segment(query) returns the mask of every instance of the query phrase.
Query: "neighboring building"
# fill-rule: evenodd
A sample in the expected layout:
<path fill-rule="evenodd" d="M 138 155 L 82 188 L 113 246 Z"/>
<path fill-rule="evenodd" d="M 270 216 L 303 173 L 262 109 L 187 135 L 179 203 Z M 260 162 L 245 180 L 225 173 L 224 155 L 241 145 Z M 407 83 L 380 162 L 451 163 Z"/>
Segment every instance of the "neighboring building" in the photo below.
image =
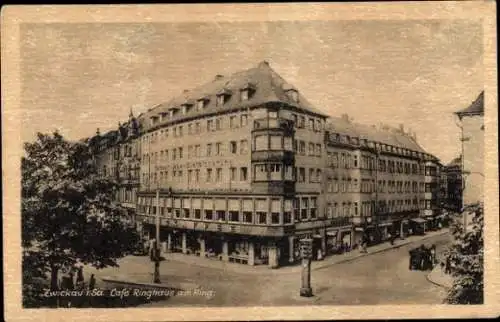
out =
<path fill-rule="evenodd" d="M 446 208 L 452 211 L 459 212 L 462 207 L 462 187 L 461 156 L 459 156 L 446 165 L 444 171 L 446 174 L 446 188 L 447 194 L 445 208 Z"/>
<path fill-rule="evenodd" d="M 102 136 L 98 129 L 95 136 L 91 138 L 90 143 L 93 150 L 100 174 L 104 176 L 113 176 L 118 182 L 120 187 L 116 194 L 115 198 L 119 202 L 133 214 L 135 214 L 137 199 L 137 193 L 139 189 L 140 151 L 141 150 L 139 137 L 140 133 L 140 126 L 138 120 L 133 115 L 131 110 L 128 122 L 122 124 L 118 124 L 118 129 L 105 133 Z"/>
<path fill-rule="evenodd" d="M 461 122 L 462 132 L 461 141 L 462 139 L 463 171 L 464 184 L 463 195 L 463 205 L 468 205 L 483 201 L 484 169 L 484 90 L 469 107 L 455 113 Z"/>
<path fill-rule="evenodd" d="M 353 123 L 346 118 L 331 118 L 314 108 L 299 91 L 277 74 L 265 61 L 257 67 L 225 77 L 219 75 L 211 82 L 188 91 L 166 103 L 158 105 L 120 127 L 128 129 L 96 136 L 100 139 L 99 161 L 104 175 L 115 174 L 120 177 L 132 170 L 131 185 L 123 187 L 124 201 L 135 201 L 138 225 L 147 238 L 155 238 L 155 217 L 157 210 L 161 217 L 160 240 L 164 249 L 256 265 L 266 264 L 273 268 L 299 259 L 299 238 L 313 237 L 315 254 L 341 242 L 350 245 L 358 244 L 363 231 L 375 241 L 386 238 L 388 232 L 406 232 L 410 221 L 425 225 L 422 216 L 432 214 L 435 198 L 425 192 L 426 184 L 437 180 L 438 172 L 431 170 L 437 159 L 423 150 L 412 136 L 400 129 L 382 129 Z M 159 194 L 159 205 L 155 204 L 157 190 Z"/>

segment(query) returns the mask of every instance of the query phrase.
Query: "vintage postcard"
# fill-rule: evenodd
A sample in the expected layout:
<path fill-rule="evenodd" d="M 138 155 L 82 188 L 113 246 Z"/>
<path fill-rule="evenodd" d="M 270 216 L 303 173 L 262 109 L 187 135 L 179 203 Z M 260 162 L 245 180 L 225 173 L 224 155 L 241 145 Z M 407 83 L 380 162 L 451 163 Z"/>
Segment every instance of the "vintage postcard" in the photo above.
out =
<path fill-rule="evenodd" d="M 7 320 L 116 320 L 125 321 L 188 320 L 264 320 L 433 318 L 446 317 L 493 317 L 499 315 L 499 254 L 496 32 L 494 1 L 448 2 L 142 5 L 90 6 L 9 6 L 2 9 L 2 127 L 4 284 Z"/>

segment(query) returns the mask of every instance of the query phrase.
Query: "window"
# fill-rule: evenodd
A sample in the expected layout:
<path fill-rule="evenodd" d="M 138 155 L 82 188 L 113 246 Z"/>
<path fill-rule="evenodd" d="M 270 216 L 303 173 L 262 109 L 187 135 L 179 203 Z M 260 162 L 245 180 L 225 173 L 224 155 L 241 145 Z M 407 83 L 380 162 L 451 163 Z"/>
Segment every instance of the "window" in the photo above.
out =
<path fill-rule="evenodd" d="M 206 150 L 206 156 L 209 157 L 212 155 L 212 145 L 210 142 L 208 145 L 207 143 Z"/>
<path fill-rule="evenodd" d="M 300 116 L 299 121 L 300 121 L 298 127 L 301 128 L 305 128 L 305 120 L 306 120 L 305 116 Z"/>
<path fill-rule="evenodd" d="M 321 182 L 322 180 L 321 181 L 322 177 L 321 179 L 322 172 L 321 174 L 321 169 L 317 169 L 316 172 L 316 182 Z"/>
<path fill-rule="evenodd" d="M 317 216 L 317 198 L 313 197 L 312 197 L 310 201 L 310 215 L 311 219 L 315 219 Z"/>
<path fill-rule="evenodd" d="M 271 135 L 270 138 L 271 147 L 269 148 L 272 150 L 281 150 L 282 148 L 282 138 L 281 136 Z"/>
<path fill-rule="evenodd" d="M 260 135 L 255 137 L 255 150 L 258 151 L 263 150 L 267 150 L 268 148 L 268 136 L 266 135 Z"/>
<path fill-rule="evenodd" d="M 206 171 L 206 182 L 211 182 L 212 180 L 212 170 L 211 168 L 207 168 Z"/>
<path fill-rule="evenodd" d="M 249 96 L 249 92 L 246 88 L 244 91 L 243 89 L 240 93 L 240 95 L 241 101 L 245 101 L 248 100 Z"/>
<path fill-rule="evenodd" d="M 241 140 L 240 143 L 240 154 L 247 154 L 248 152 L 248 141 L 246 140 Z"/>
<path fill-rule="evenodd" d="M 309 130 L 311 130 L 311 131 L 315 129 L 315 123 L 314 119 L 310 118 L 309 119 Z"/>
<path fill-rule="evenodd" d="M 303 167 L 299 168 L 299 172 L 298 179 L 299 182 L 305 182 L 305 168 L 301 168 Z"/>
<path fill-rule="evenodd" d="M 216 171 L 216 180 L 217 182 L 221 182 L 222 180 L 222 168 L 217 168 Z"/>
<path fill-rule="evenodd" d="M 189 135 L 193 134 L 193 128 L 192 124 L 189 124 L 188 127 L 188 134 L 191 134 Z"/>
<path fill-rule="evenodd" d="M 179 149 L 178 147 L 179 159 L 181 159 L 183 158 L 183 149 L 181 146 Z"/>
<path fill-rule="evenodd" d="M 268 179 L 267 174 L 266 165 L 264 164 L 259 164 L 254 166 L 254 180 L 259 181 L 264 181 Z"/>
<path fill-rule="evenodd" d="M 201 132 L 201 124 L 198 122 L 196 122 L 195 125 L 195 133 L 198 134 Z M 168 135 L 168 132 L 167 133 Z"/>
<path fill-rule="evenodd" d="M 308 155 L 313 156 L 315 154 L 314 151 L 314 147 L 315 149 L 314 143 L 309 143 L 308 148 Z"/>
<path fill-rule="evenodd" d="M 230 144 L 230 149 L 229 149 L 231 154 L 236 154 L 237 152 L 237 142 L 235 141 L 231 141 Z"/>
<path fill-rule="evenodd" d="M 208 132 L 214 131 L 215 127 L 214 129 L 214 121 L 212 120 L 207 120 L 207 132 Z"/>
<path fill-rule="evenodd" d="M 301 198 L 301 220 L 306 220 L 308 217 L 308 198 Z"/>
<path fill-rule="evenodd" d="M 310 168 L 309 171 L 309 182 L 315 182 L 315 173 L 314 169 Z"/>
<path fill-rule="evenodd" d="M 292 137 L 284 137 L 284 144 L 283 149 L 287 151 L 293 151 L 294 149 L 293 144 L 292 140 L 293 141 Z"/>
<path fill-rule="evenodd" d="M 216 130 L 221 130 L 222 128 L 222 118 L 217 118 L 216 121 Z"/>
<path fill-rule="evenodd" d="M 248 115 L 246 114 L 242 114 L 241 117 L 241 125 L 242 127 L 247 125 L 248 123 Z"/>
<path fill-rule="evenodd" d="M 237 117 L 235 116 L 230 116 L 230 127 L 231 129 L 235 128 L 239 128 L 238 127 L 239 124 L 236 123 Z"/>
<path fill-rule="evenodd" d="M 282 180 L 281 168 L 281 164 L 271 164 L 267 166 L 269 166 L 270 178 L 272 180 L 279 181 L 277 180 Z"/>
<path fill-rule="evenodd" d="M 240 168 L 240 181 L 247 181 L 248 174 L 247 167 L 244 167 Z"/>
<path fill-rule="evenodd" d="M 216 102 L 217 106 L 222 106 L 225 102 L 225 96 L 223 95 L 218 95 L 217 98 Z"/>
<path fill-rule="evenodd" d="M 301 155 L 305 155 L 305 142 L 303 141 L 299 141 L 299 151 Z"/>
<path fill-rule="evenodd" d="M 183 135 L 183 126 L 179 126 L 178 129 L 178 134 L 181 138 Z"/>
<path fill-rule="evenodd" d="M 321 156 L 321 152 L 322 148 L 321 149 L 321 144 L 316 144 L 316 154 L 317 156 Z"/>
<path fill-rule="evenodd" d="M 216 151 L 215 151 L 217 156 L 222 155 L 221 146 L 223 145 L 219 142 L 217 143 L 216 144 Z"/>

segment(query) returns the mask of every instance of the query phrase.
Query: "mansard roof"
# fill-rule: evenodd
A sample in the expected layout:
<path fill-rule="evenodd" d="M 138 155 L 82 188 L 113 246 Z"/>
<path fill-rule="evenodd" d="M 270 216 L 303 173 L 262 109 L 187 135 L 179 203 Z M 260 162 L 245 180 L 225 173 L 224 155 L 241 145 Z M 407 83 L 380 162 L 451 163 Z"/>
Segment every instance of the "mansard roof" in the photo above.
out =
<path fill-rule="evenodd" d="M 183 93 L 167 102 L 157 105 L 144 114 L 141 118 L 141 122 L 147 129 L 149 126 L 149 122 L 143 122 L 152 117 L 162 114 L 167 114 L 169 110 L 177 108 L 187 101 L 197 101 L 202 99 L 206 99 L 206 104 L 201 111 L 197 109 L 190 111 L 188 115 L 176 115 L 167 121 L 178 121 L 182 119 L 196 117 L 221 111 L 227 111 L 258 106 L 268 103 L 280 103 L 288 105 L 302 111 L 326 118 L 328 116 L 314 107 L 308 100 L 299 93 L 297 102 L 287 92 L 287 90 L 294 87 L 286 81 L 268 65 L 266 61 L 259 63 L 256 67 L 235 73 L 229 76 L 219 76 L 209 82 Z M 254 93 L 246 100 L 243 102 L 238 94 L 242 90 L 250 86 L 254 88 Z M 223 93 L 229 95 L 223 106 L 217 106 L 217 95 Z"/>
<path fill-rule="evenodd" d="M 352 122 L 343 117 L 330 117 L 326 124 L 326 129 L 333 133 L 338 133 L 342 135 L 347 135 L 351 137 L 356 137 L 370 141 L 406 149 L 417 152 L 427 153 L 416 141 L 414 138 L 407 134 L 402 133 L 399 129 L 381 129 L 374 126 L 357 123 Z"/>

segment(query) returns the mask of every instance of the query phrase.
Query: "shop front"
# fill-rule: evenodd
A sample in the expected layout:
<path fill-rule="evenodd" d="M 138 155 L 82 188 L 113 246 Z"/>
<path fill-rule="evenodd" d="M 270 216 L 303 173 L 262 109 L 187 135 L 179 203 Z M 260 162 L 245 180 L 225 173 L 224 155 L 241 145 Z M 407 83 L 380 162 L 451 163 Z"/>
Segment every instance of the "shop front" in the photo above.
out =
<path fill-rule="evenodd" d="M 411 218 L 409 226 L 410 226 L 409 230 L 410 229 L 413 235 L 424 235 L 426 231 L 427 227 L 426 228 L 427 222 L 427 220 L 423 218 Z"/>

